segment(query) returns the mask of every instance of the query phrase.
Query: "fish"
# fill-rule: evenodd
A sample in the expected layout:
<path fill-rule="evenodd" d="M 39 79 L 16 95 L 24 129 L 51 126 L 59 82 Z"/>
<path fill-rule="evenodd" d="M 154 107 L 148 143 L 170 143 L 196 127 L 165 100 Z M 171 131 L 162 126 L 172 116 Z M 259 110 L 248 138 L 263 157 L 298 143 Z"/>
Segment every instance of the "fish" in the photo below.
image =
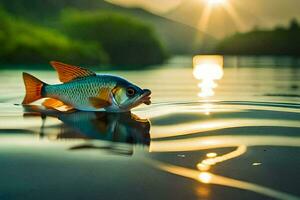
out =
<path fill-rule="evenodd" d="M 27 105 L 40 99 L 47 98 L 42 104 L 45 108 L 50 108 L 62 111 L 78 110 L 85 111 L 96 111 L 119 112 L 128 112 L 133 108 L 142 104 L 151 105 L 151 90 L 147 89 L 143 89 L 121 77 L 112 75 L 97 74 L 91 70 L 81 67 L 67 64 L 55 61 L 51 61 L 50 63 L 53 68 L 57 71 L 59 80 L 63 83 L 51 85 L 42 81 L 30 74 L 23 72 L 23 77 L 26 93 L 22 104 Z"/>

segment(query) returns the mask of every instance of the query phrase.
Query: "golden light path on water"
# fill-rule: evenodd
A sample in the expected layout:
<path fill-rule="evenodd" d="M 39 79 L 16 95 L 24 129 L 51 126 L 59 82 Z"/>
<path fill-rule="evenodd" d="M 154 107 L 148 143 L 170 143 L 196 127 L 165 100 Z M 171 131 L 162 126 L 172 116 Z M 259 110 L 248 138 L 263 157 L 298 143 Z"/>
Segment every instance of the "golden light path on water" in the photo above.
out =
<path fill-rule="evenodd" d="M 157 126 L 153 126 L 151 130 L 151 139 L 179 136 L 192 134 L 221 129 L 228 128 L 233 128 L 242 127 L 249 126 L 247 127 L 254 126 L 272 126 L 289 127 L 293 127 L 300 128 L 299 121 L 293 120 L 295 121 L 289 120 L 278 120 L 266 119 L 262 120 L 258 119 L 221 119 L 217 120 L 213 120 L 198 122 L 183 123 L 174 125 Z"/>
<path fill-rule="evenodd" d="M 193 74 L 196 79 L 201 80 L 201 83 L 198 84 L 198 86 L 201 90 L 201 92 L 197 95 L 200 97 L 209 97 L 214 95 L 214 93 L 213 89 L 217 87 L 217 83 L 214 81 L 221 79 L 223 76 L 223 56 L 213 55 L 198 55 L 200 56 L 195 56 L 193 59 L 193 65 L 194 67 Z"/>
<path fill-rule="evenodd" d="M 212 152 L 207 154 L 207 156 L 208 158 L 203 160 L 197 164 L 197 168 L 201 171 L 205 171 L 209 170 L 211 166 L 217 164 L 217 163 L 225 161 L 242 155 L 243 154 L 247 151 L 247 147 L 244 145 L 240 145 L 242 146 L 238 146 L 238 147 L 236 150 L 222 156 L 217 156 L 217 154 Z"/>
<path fill-rule="evenodd" d="M 156 162 L 156 167 L 168 172 L 174 174 L 195 180 L 205 184 L 214 184 L 219 185 L 236 188 L 250 191 L 255 192 L 260 194 L 278 199 L 300 200 L 299 199 L 299 198 L 290 194 L 278 191 L 271 188 L 266 187 L 253 183 L 245 181 L 238 180 L 226 177 L 221 176 L 207 172 L 200 172 L 196 170 L 177 166 L 163 163 L 159 162 Z"/>
<path fill-rule="evenodd" d="M 196 164 L 195 169 L 191 169 L 168 164 L 162 162 L 154 161 L 148 162 L 153 166 L 173 174 L 193 179 L 206 184 L 213 184 L 242 189 L 258 193 L 267 196 L 279 199 L 299 199 L 298 197 L 266 187 L 257 184 L 217 175 L 209 172 L 212 166 L 225 161 L 241 156 L 246 153 L 248 147 L 255 146 L 277 146 L 300 147 L 300 141 L 297 137 L 283 136 L 246 135 L 236 135 L 195 137 L 186 139 L 170 139 L 170 137 L 188 135 L 227 128 L 231 128 L 256 126 L 268 126 L 293 127 L 300 128 L 300 123 L 296 120 L 258 119 L 246 118 L 244 119 L 236 118 L 230 119 L 211 119 L 171 125 L 167 125 L 153 126 L 150 134 L 152 139 L 149 149 L 150 152 L 180 152 L 204 150 L 231 147 L 237 147 L 234 151 L 218 156 L 214 151 L 207 154 L 207 158 Z M 214 96 L 214 90 L 217 86 L 216 81 L 222 78 L 224 74 L 223 69 L 223 56 L 195 56 L 193 60 L 193 76 L 202 82 L 197 85 L 200 89 L 199 97 L 205 99 Z M 229 112 L 233 113 L 244 112 L 251 110 L 260 110 L 273 111 L 275 107 L 269 106 L 263 106 L 249 105 L 245 106 L 239 105 L 222 105 L 222 109 L 218 109 L 218 105 L 213 103 L 202 102 L 202 107 L 186 109 L 176 109 L 169 107 L 165 109 L 160 109 L 151 114 L 151 118 L 161 117 L 180 112 L 185 113 L 196 113 L 208 115 L 215 112 L 220 113 Z M 293 108 L 276 108 L 277 111 L 290 112 L 299 112 Z M 156 141 L 158 138 L 161 138 L 165 140 Z"/>
<path fill-rule="evenodd" d="M 145 162 L 154 167 L 179 176 L 192 179 L 205 184 L 213 184 L 236 188 L 250 191 L 278 199 L 286 199 L 295 200 L 300 198 L 295 196 L 253 183 L 239 180 L 218 175 L 209 172 L 210 166 L 235 158 L 244 154 L 247 149 L 245 140 L 241 140 L 241 137 L 233 136 L 228 136 L 224 137 L 207 137 L 220 144 L 218 146 L 214 146 L 212 142 L 205 138 L 195 138 L 195 140 L 208 140 L 205 142 L 198 145 L 206 144 L 206 146 L 196 149 L 203 149 L 228 147 L 228 139 L 231 144 L 230 146 L 236 146 L 237 148 L 233 151 L 223 155 L 217 156 L 217 154 L 213 152 L 207 154 L 208 158 L 201 161 L 195 165 L 196 169 L 191 169 L 173 165 L 153 160 L 144 160 Z M 34 139 L 30 135 L 19 137 L 21 136 L 2 135 L 0 141 L 1 147 L 18 145 L 19 147 L 26 146 L 31 146 L 29 147 L 38 146 L 44 148 L 55 148 L 58 152 L 64 149 L 66 145 L 70 146 L 70 144 L 80 144 L 80 140 L 62 141 L 39 140 L 37 143 L 38 137 Z M 292 137 L 271 137 L 254 137 L 257 139 L 249 139 L 253 145 L 271 145 L 292 146 L 300 147 L 300 140 Z M 187 148 L 186 144 L 182 143 L 182 148 L 176 147 L 178 152 L 179 151 L 191 150 Z M 95 152 L 94 154 L 89 153 L 89 157 L 99 158 L 99 152 Z M 209 167 L 203 169 L 199 166 L 201 163 Z M 230 141 L 231 137 L 237 137 L 236 142 Z M 86 154 L 71 154 L 81 157 Z M 151 149 L 156 150 L 157 146 L 152 146 Z M 172 147 L 168 143 L 168 147 Z M 54 151 L 52 155 L 56 155 Z M 240 146 L 237 141 L 240 141 Z M 156 143 L 154 140 L 152 143 Z"/>
<path fill-rule="evenodd" d="M 213 152 L 208 153 L 206 158 L 196 164 L 195 169 L 186 168 L 155 161 L 151 161 L 153 166 L 165 171 L 171 173 L 198 181 L 205 184 L 213 184 L 247 190 L 278 199 L 288 199 L 295 200 L 299 198 L 290 194 L 249 182 L 221 176 L 209 172 L 212 166 L 216 165 L 219 163 L 241 156 L 246 152 L 248 147 L 255 146 L 275 146 L 296 147 L 300 147 L 300 139 L 296 137 L 286 136 L 247 135 L 247 134 L 242 135 L 200 136 L 192 138 L 182 139 L 172 139 L 156 141 L 155 138 L 164 138 L 204 132 L 211 130 L 236 127 L 255 126 L 270 126 L 291 127 L 300 127 L 299 121 L 293 120 L 252 119 L 251 119 L 223 119 L 219 120 L 211 120 L 198 122 L 161 126 L 153 126 L 151 132 L 151 139 L 155 139 L 150 142 L 149 152 L 180 152 L 204 150 L 231 147 L 236 147 L 235 150 L 226 154 L 218 156 Z M 284 110 L 289 109 L 287 108 L 283 108 Z"/>
<path fill-rule="evenodd" d="M 175 105 L 167 105 L 159 104 L 159 106 L 150 106 L 150 107 L 143 110 L 139 109 L 133 111 L 134 113 L 143 118 L 149 118 L 153 119 L 154 118 L 166 116 L 171 114 L 190 113 L 199 113 L 199 115 L 204 114 L 209 115 L 210 113 L 219 112 L 240 112 L 250 110 L 274 111 L 274 106 L 266 106 L 268 105 L 263 106 L 259 105 L 260 106 L 254 105 L 242 105 L 226 104 L 221 102 L 215 101 L 199 101 L 197 105 L 193 106 L 179 105 L 181 104 Z M 292 108 L 284 107 L 276 107 L 276 111 L 284 112 L 299 113 L 300 113 L 300 111 Z M 146 111 L 151 110 L 151 113 Z"/>
<path fill-rule="evenodd" d="M 180 140 L 180 139 L 168 141 L 152 141 L 150 147 L 150 152 L 191 151 L 212 149 L 228 147 L 237 147 L 236 150 L 220 156 L 213 152 L 207 154 L 208 158 L 201 161 L 196 165 L 197 170 L 168 164 L 156 161 L 150 162 L 153 166 L 165 171 L 171 173 L 198 181 L 205 184 L 213 184 L 242 189 L 258 193 L 260 194 L 278 199 L 288 199 L 295 200 L 299 198 L 290 194 L 278 191 L 271 188 L 265 187 L 257 184 L 226 177 L 225 177 L 208 172 L 213 165 L 238 157 L 246 153 L 248 146 L 281 146 L 300 147 L 300 139 L 294 137 L 278 136 L 241 136 L 229 135 L 227 136 L 221 136 L 201 137 L 190 139 L 186 139 Z"/>
<path fill-rule="evenodd" d="M 250 135 L 228 135 L 224 136 L 207 136 L 192 138 L 184 139 L 180 139 L 161 141 L 152 141 L 150 145 L 150 152 L 167 152 L 188 151 L 205 150 L 209 149 L 231 147 L 235 147 L 243 145 L 250 146 L 283 146 L 296 147 L 300 147 L 300 138 L 288 136 L 272 136 Z"/>

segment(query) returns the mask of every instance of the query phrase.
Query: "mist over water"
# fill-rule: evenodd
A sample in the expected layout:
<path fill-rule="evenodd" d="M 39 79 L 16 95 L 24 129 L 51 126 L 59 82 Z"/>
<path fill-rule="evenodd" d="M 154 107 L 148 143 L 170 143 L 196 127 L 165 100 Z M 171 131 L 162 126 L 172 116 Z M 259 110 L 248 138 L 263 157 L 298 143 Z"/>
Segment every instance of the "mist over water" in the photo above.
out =
<path fill-rule="evenodd" d="M 80 198 L 89 199 L 155 199 L 300 199 L 299 189 L 300 181 L 299 171 L 300 141 L 300 69 L 289 64 L 288 60 L 273 58 L 264 58 L 261 63 L 249 58 L 236 60 L 232 58 L 224 60 L 225 67 L 208 69 L 206 79 L 202 79 L 203 70 L 197 71 L 193 66 L 190 57 L 178 57 L 161 67 L 143 71 L 119 71 L 97 72 L 121 75 L 142 87 L 151 89 L 153 104 L 149 106 L 144 105 L 133 110 L 131 114 L 116 114 L 85 112 L 62 113 L 45 109 L 39 106 L 20 106 L 24 93 L 23 82 L 21 78 L 22 71 L 26 71 L 51 84 L 59 82 L 54 71 L 23 70 L 0 70 L 0 164 L 1 170 L 0 199 L 76 199 Z"/>

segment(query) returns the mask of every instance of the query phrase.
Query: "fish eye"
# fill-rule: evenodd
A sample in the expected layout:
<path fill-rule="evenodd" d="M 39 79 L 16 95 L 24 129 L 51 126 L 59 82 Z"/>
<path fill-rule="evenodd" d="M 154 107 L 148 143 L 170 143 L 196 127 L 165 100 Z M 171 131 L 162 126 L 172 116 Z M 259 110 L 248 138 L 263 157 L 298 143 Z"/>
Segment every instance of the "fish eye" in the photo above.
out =
<path fill-rule="evenodd" d="M 126 94 L 128 97 L 133 97 L 134 96 L 136 92 L 134 88 L 130 87 L 128 89 L 127 87 Z"/>

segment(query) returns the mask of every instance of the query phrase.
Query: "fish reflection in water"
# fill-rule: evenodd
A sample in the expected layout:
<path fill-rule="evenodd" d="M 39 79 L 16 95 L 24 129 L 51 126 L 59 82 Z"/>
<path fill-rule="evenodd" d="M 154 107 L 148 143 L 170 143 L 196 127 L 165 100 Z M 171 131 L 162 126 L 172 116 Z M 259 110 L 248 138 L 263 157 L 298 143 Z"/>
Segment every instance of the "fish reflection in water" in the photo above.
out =
<path fill-rule="evenodd" d="M 83 139 L 85 143 L 70 148 L 70 150 L 99 149 L 108 150 L 115 153 L 126 154 L 130 155 L 133 154 L 132 144 L 137 144 L 149 146 L 150 142 L 150 122 L 146 119 L 141 119 L 137 116 L 129 112 L 127 113 L 118 113 L 96 112 L 90 112 L 78 111 L 70 113 L 66 112 L 61 112 L 53 110 L 46 110 L 37 106 L 24 106 L 25 112 L 24 116 L 29 117 L 40 116 L 43 121 L 40 130 L 40 136 L 45 137 L 45 128 L 44 124 L 48 117 L 52 117 L 56 118 L 62 122 L 59 128 L 60 132 L 56 135 L 56 139 Z M 106 141 L 110 143 L 110 146 L 99 147 L 90 141 Z M 127 150 L 121 149 L 117 143 L 130 144 Z"/>

